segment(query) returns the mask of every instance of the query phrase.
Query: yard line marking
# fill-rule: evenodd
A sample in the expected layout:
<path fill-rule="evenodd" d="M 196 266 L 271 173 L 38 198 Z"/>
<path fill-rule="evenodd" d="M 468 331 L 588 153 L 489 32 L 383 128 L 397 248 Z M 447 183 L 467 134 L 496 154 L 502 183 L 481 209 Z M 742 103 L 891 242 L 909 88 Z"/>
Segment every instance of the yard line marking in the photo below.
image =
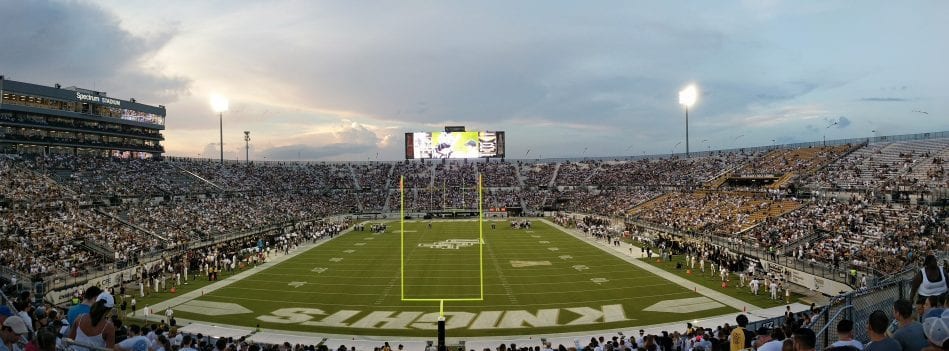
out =
<path fill-rule="evenodd" d="M 380 305 L 388 295 L 391 290 L 395 285 L 399 278 L 397 277 L 393 277 L 389 282 L 377 299 L 374 304 L 375 305 Z"/>
<path fill-rule="evenodd" d="M 501 285 L 508 297 L 509 302 L 515 305 L 519 303 L 511 288 L 511 287 L 503 273 L 497 259 L 494 255 L 493 251 L 492 246 L 488 245 L 486 251 L 489 256 L 494 267 L 498 277 L 501 283 Z"/>
<path fill-rule="evenodd" d="M 596 286 L 589 285 L 588 288 L 568 290 L 559 289 L 555 291 L 540 291 L 522 292 L 517 295 L 539 295 L 562 294 L 579 294 L 595 292 L 614 291 L 619 291 L 628 290 L 630 287 L 618 286 L 613 286 L 604 288 L 600 288 Z M 355 296 L 378 296 L 379 294 L 375 292 L 358 293 L 350 291 L 337 291 L 333 292 L 325 291 L 295 291 L 285 291 L 282 293 L 305 295 L 317 295 L 334 296 L 338 295 Z M 262 288 L 256 288 L 231 286 L 225 289 L 230 289 L 246 291 L 255 291 L 272 292 L 274 289 Z M 667 283 L 661 283 L 639 286 L 639 288 L 651 288 L 675 285 L 674 283 L 669 282 Z M 599 285 L 611 281 L 606 278 L 592 278 L 587 280 Z M 500 292 L 486 293 L 485 296 L 513 296 L 506 291 L 502 293 Z M 433 288 L 446 287 L 446 285 L 434 285 Z M 363 286 L 351 285 L 354 287 L 361 287 Z M 293 282 L 300 283 L 306 284 L 305 282 Z"/>

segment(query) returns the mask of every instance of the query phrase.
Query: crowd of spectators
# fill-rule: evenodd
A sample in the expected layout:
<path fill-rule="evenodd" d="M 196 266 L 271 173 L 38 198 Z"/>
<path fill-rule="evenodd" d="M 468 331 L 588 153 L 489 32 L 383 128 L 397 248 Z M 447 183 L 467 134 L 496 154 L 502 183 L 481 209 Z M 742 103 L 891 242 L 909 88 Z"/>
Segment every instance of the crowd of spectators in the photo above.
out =
<path fill-rule="evenodd" d="M 746 163 L 744 167 L 738 171 L 739 174 L 753 175 L 782 175 L 793 172 L 798 174 L 818 168 L 834 161 L 853 148 L 853 145 L 844 145 L 825 147 L 816 147 L 792 149 L 780 149 L 774 150 L 761 157 L 755 158 Z"/>
<path fill-rule="evenodd" d="M 777 150 L 765 154 L 729 152 L 688 159 L 681 158 L 547 163 L 508 162 L 501 160 L 371 163 L 224 163 L 196 160 L 171 161 L 56 155 L 25 157 L 10 155 L 0 156 L 0 227 L 6 235 L 0 241 L 5 261 L 24 272 L 64 271 L 91 264 L 131 260 L 154 248 L 167 248 L 233 233 L 243 233 L 288 222 L 343 213 L 395 211 L 399 206 L 398 177 L 406 176 L 405 205 L 410 212 L 478 208 L 477 174 L 484 175 L 484 208 L 519 208 L 528 213 L 549 209 L 630 218 L 685 232 L 716 235 L 766 248 L 795 246 L 792 255 L 801 259 L 826 262 L 835 266 L 841 261 L 890 272 L 924 250 L 945 248 L 945 210 L 915 205 L 889 205 L 861 200 L 799 200 L 780 192 L 691 190 L 728 171 L 778 173 L 818 168 L 852 149 L 846 146 Z M 937 140 L 924 143 L 871 144 L 828 167 L 826 179 L 854 170 L 854 164 L 885 164 L 866 161 L 895 153 L 897 176 L 911 176 L 926 168 L 925 175 L 938 181 L 948 141 Z M 115 248 L 116 239 L 130 243 Z"/>
<path fill-rule="evenodd" d="M 557 166 L 555 163 L 522 163 L 520 167 L 521 176 L 525 187 L 531 188 L 536 187 L 544 187 L 549 186 L 554 176 L 554 172 Z"/>
<path fill-rule="evenodd" d="M 590 184 L 602 187 L 623 186 L 665 186 L 692 187 L 701 185 L 729 169 L 737 167 L 752 158 L 754 154 L 747 154 L 736 152 L 728 152 L 715 155 L 685 159 L 675 156 L 668 159 L 644 159 L 632 161 L 614 161 L 601 163 L 599 168 L 589 181 Z"/>
<path fill-rule="evenodd" d="M 210 189 L 208 184 L 183 176 L 179 170 L 170 163 L 149 159 L 127 159 L 72 155 L 50 155 L 46 156 L 37 156 L 25 164 L 35 172 L 48 175 L 76 193 L 82 194 L 87 197 L 98 196 L 116 196 L 123 197 L 160 196 L 176 193 L 202 192 Z"/>
<path fill-rule="evenodd" d="M 478 164 L 478 170 L 483 176 L 483 187 L 519 187 L 518 176 L 518 164 L 502 161 L 491 161 Z"/>
<path fill-rule="evenodd" d="M 934 140 L 912 141 L 870 144 L 832 163 L 822 171 L 811 176 L 805 181 L 809 186 L 817 188 L 872 190 L 894 190 L 901 189 L 920 190 L 936 187 L 949 188 L 949 176 L 945 171 L 944 161 L 949 155 L 949 139 L 938 139 Z"/>
<path fill-rule="evenodd" d="M 597 214 L 616 217 L 624 217 L 627 211 L 648 200 L 660 195 L 659 191 L 641 188 L 606 188 L 597 190 L 588 190 L 584 189 L 559 191 L 553 193 L 556 202 L 562 203 L 562 209 L 567 211 L 580 213 Z"/>
<path fill-rule="evenodd" d="M 436 164 L 435 168 L 434 187 L 439 188 L 473 188 L 477 189 L 478 185 L 478 175 L 475 163 L 461 162 L 450 162 L 446 160 Z"/>
<path fill-rule="evenodd" d="M 227 163 L 223 164 L 210 160 L 179 161 L 172 162 L 177 166 L 200 177 L 227 191 L 262 191 L 269 192 L 292 191 L 309 191 L 315 189 L 354 189 L 353 173 L 348 164 L 342 163 Z"/>
<path fill-rule="evenodd" d="M 599 162 L 595 161 L 581 161 L 577 162 L 565 161 L 560 164 L 555 183 L 559 186 L 581 186 L 587 184 L 587 180 L 596 173 L 597 169 L 599 166 Z"/>
<path fill-rule="evenodd" d="M 0 155 L 0 199 L 10 202 L 40 204 L 46 204 L 50 202 L 59 204 L 65 199 L 71 199 L 73 194 L 65 188 L 43 174 L 30 169 L 19 156 Z"/>
<path fill-rule="evenodd" d="M 370 189 L 374 190 L 385 189 L 389 186 L 388 181 L 390 172 L 392 169 L 392 164 L 388 163 L 376 162 L 369 164 L 364 164 L 352 165 L 351 167 L 357 178 L 357 184 L 360 189 L 365 190 Z"/>
<path fill-rule="evenodd" d="M 631 213 L 633 218 L 684 232 L 713 234 L 728 237 L 742 230 L 747 229 L 764 220 L 791 211 L 800 205 L 797 201 L 775 198 L 764 193 L 739 192 L 698 191 L 696 192 L 671 192 L 634 209 Z"/>
<path fill-rule="evenodd" d="M 393 181 L 389 182 L 392 188 L 398 189 L 400 177 L 404 177 L 405 181 L 404 188 L 424 188 L 432 186 L 432 182 L 433 172 L 431 164 L 420 162 L 413 162 L 405 161 L 394 164 L 392 173 Z"/>

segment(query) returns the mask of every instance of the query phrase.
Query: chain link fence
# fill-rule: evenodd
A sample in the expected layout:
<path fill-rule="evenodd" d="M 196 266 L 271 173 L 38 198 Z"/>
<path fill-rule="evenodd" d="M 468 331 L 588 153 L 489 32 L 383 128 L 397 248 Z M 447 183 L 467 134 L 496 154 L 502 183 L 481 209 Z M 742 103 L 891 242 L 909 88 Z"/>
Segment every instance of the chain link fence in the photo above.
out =
<path fill-rule="evenodd" d="M 902 299 L 911 300 L 912 279 L 918 270 L 914 267 L 895 274 L 873 286 L 837 296 L 817 314 L 812 317 L 812 323 L 810 327 L 818 336 L 818 342 L 817 349 L 823 349 L 837 340 L 836 333 L 836 324 L 843 319 L 848 319 L 854 321 L 854 339 L 864 342 L 870 339 L 867 333 L 867 325 L 870 314 L 877 310 L 883 311 L 891 320 L 893 316 L 893 306 L 896 301 Z"/>

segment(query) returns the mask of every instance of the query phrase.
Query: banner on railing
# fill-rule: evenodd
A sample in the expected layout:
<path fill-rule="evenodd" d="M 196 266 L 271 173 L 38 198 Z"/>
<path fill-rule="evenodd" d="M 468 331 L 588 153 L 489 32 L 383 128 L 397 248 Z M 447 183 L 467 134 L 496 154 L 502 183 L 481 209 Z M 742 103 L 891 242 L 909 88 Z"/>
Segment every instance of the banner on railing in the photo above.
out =
<path fill-rule="evenodd" d="M 761 262 L 767 272 L 781 273 L 787 278 L 790 283 L 798 285 L 808 289 L 816 291 L 828 296 L 834 296 L 853 291 L 851 287 L 843 283 L 821 277 L 792 268 L 772 262 L 762 260 Z"/>

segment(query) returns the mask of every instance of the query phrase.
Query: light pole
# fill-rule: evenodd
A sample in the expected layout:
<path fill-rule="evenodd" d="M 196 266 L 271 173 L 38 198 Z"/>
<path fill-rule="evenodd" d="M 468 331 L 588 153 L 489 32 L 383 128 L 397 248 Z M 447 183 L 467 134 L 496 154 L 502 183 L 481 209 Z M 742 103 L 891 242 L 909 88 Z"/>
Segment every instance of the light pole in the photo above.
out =
<path fill-rule="evenodd" d="M 685 116 L 686 136 L 685 140 L 686 146 L 686 157 L 690 158 L 689 143 L 688 113 L 689 108 L 696 102 L 697 96 L 697 90 L 695 85 L 689 85 L 684 89 L 679 92 L 679 103 L 685 106 Z"/>
<path fill-rule="evenodd" d="M 823 146 L 826 147 L 826 136 L 827 130 L 831 127 L 835 125 L 838 125 L 838 121 L 837 123 L 836 121 L 826 126 L 825 131 L 823 137 Z"/>
<path fill-rule="evenodd" d="M 245 149 L 245 163 L 249 163 L 249 151 L 250 131 L 244 131 Z"/>
<path fill-rule="evenodd" d="M 219 114 L 220 136 L 220 163 L 223 164 L 223 112 L 228 110 L 228 101 L 225 97 L 218 95 L 211 95 L 211 101 L 212 109 Z"/>

